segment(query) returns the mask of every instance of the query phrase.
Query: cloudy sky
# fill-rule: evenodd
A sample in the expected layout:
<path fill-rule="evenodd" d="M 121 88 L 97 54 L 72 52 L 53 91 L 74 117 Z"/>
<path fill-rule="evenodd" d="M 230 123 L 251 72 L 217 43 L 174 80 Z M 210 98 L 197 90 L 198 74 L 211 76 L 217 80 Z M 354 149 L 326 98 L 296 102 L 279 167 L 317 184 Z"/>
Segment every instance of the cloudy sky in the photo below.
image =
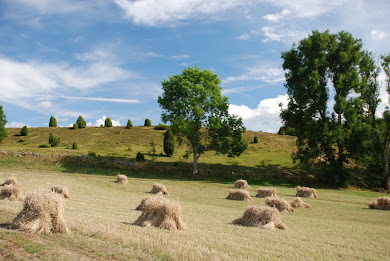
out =
<path fill-rule="evenodd" d="M 7 127 L 21 127 L 25 125 L 32 127 L 48 126 L 50 115 L 56 116 L 59 126 L 71 126 L 81 114 L 90 126 L 100 125 L 105 117 L 111 117 L 116 125 L 125 125 L 129 118 L 136 125 L 143 125 L 145 118 L 150 118 L 154 126 L 161 122 L 157 97 L 162 94 L 161 81 L 175 74 L 179 74 L 188 66 L 212 70 L 222 80 L 223 94 L 229 98 L 230 112 L 241 116 L 247 129 L 258 131 L 276 132 L 280 125 L 278 103 L 287 103 L 281 57 L 281 52 L 290 49 L 293 43 L 305 38 L 313 30 L 337 32 L 342 30 L 350 32 L 354 37 L 363 39 L 364 47 L 377 55 L 390 52 L 390 1 L 384 0 L 159 0 L 0 0 L 0 103 L 3 107 L 8 120 Z M 382 100 L 387 101 L 384 90 Z"/>

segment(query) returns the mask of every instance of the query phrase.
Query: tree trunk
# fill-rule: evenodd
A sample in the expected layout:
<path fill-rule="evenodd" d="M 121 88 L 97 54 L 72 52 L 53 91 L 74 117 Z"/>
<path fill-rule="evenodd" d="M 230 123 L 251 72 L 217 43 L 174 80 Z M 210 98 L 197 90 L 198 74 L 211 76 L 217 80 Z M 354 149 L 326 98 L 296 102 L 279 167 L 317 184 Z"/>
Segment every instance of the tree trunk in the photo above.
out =
<path fill-rule="evenodd" d="M 381 184 L 383 188 L 390 190 L 389 185 L 390 185 L 389 182 L 390 178 L 389 176 L 388 159 L 389 143 L 386 138 L 386 142 L 385 147 L 383 153 L 383 163 L 382 176 L 382 180 Z"/>
<path fill-rule="evenodd" d="M 198 173 L 197 162 L 198 158 L 197 151 L 197 147 L 194 147 L 193 150 L 193 173 L 194 175 Z"/>

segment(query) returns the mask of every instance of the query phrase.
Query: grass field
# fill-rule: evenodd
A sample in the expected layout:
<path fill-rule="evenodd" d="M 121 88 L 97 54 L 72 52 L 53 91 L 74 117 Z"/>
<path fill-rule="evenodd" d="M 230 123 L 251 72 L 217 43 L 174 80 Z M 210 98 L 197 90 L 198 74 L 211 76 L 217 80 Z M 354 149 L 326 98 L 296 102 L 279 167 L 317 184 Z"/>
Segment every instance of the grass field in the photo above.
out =
<path fill-rule="evenodd" d="M 48 189 L 53 185 L 68 185 L 71 198 L 65 200 L 65 215 L 71 230 L 71 234 L 30 235 L 5 228 L 22 208 L 22 202 L 0 201 L 0 259 L 7 260 L 204 260 L 273 260 L 277 259 L 294 260 L 390 260 L 390 211 L 370 210 L 366 205 L 378 197 L 388 195 L 374 192 L 325 189 L 317 189 L 318 199 L 303 199 L 313 207 L 309 209 L 296 209 L 294 213 L 281 213 L 281 220 L 289 229 L 272 231 L 230 225 L 231 221 L 242 216 L 245 207 L 252 204 L 263 205 L 266 200 L 254 197 L 258 186 L 253 184 L 250 190 L 253 202 L 232 201 L 225 199 L 232 184 L 202 181 L 165 180 L 129 177 L 129 185 L 116 184 L 114 176 L 109 176 L 20 168 L 0 167 L 0 182 L 11 176 L 15 176 L 20 183 L 24 195 L 39 188 Z M 130 225 L 140 214 L 135 208 L 148 193 L 154 182 L 162 182 L 170 192 L 170 198 L 178 201 L 182 208 L 182 219 L 189 228 L 183 231 L 170 231 L 154 228 L 144 228 Z M 295 188 L 286 186 L 277 186 L 278 195 L 288 200 L 294 199 Z"/>

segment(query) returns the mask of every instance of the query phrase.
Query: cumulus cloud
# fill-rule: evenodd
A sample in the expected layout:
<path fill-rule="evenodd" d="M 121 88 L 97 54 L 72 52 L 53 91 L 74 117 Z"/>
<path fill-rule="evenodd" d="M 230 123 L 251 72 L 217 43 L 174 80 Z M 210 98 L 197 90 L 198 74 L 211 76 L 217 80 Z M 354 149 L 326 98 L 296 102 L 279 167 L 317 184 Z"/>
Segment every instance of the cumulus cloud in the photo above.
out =
<path fill-rule="evenodd" d="M 265 19 L 273 22 L 277 22 L 282 19 L 284 19 L 287 15 L 291 14 L 292 11 L 288 9 L 283 9 L 281 12 L 273 14 L 268 14 L 263 17 Z"/>
<path fill-rule="evenodd" d="M 304 38 L 308 34 L 303 32 L 287 28 L 283 25 L 279 25 L 277 26 L 264 26 L 260 29 L 264 38 L 262 41 L 266 43 L 274 41 L 279 42 L 281 41 L 290 43 Z"/>
<path fill-rule="evenodd" d="M 376 30 L 371 30 L 370 35 L 371 33 L 371 38 L 373 38 L 375 40 L 381 40 L 387 37 L 387 35 L 384 31 L 375 29 Z"/>
<path fill-rule="evenodd" d="M 243 105 L 239 105 L 229 104 L 229 113 L 236 115 L 242 118 L 244 125 L 248 130 L 269 132 L 276 133 L 279 129 L 282 123 L 279 116 L 281 109 L 278 104 L 283 104 L 283 108 L 286 108 L 288 101 L 288 94 L 275 97 L 277 98 L 272 98 L 261 100 L 256 109 L 252 109 L 247 106 Z"/>
<path fill-rule="evenodd" d="M 100 119 L 96 120 L 94 127 L 95 126 L 99 126 L 103 125 L 104 126 L 105 121 L 107 117 L 105 116 L 104 116 Z M 117 120 L 111 119 L 113 126 L 121 126 L 119 119 Z"/>
<path fill-rule="evenodd" d="M 269 83 L 272 82 L 283 82 L 284 80 L 284 73 L 282 69 L 281 68 L 265 66 L 266 65 L 260 65 L 262 66 L 253 67 L 248 69 L 248 71 L 244 74 L 238 76 L 234 76 L 228 77 L 221 82 L 227 83 L 236 81 L 249 80 L 256 80 Z"/>
<path fill-rule="evenodd" d="M 4 126 L 6 126 L 6 128 L 22 128 L 23 126 L 27 126 L 29 125 L 19 122 L 12 122 L 8 123 Z"/>

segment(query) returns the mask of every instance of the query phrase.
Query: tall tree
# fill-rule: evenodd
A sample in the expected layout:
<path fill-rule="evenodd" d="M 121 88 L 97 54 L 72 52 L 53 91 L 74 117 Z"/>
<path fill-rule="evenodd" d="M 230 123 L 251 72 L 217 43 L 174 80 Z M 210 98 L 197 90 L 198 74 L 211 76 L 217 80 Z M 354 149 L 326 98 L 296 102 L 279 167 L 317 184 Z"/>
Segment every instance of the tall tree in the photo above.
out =
<path fill-rule="evenodd" d="M 80 129 L 82 128 L 86 128 L 86 124 L 87 125 L 85 120 L 84 120 L 82 116 L 79 116 L 76 122 L 76 123 Z"/>
<path fill-rule="evenodd" d="M 105 120 L 104 126 L 107 127 L 112 127 L 113 126 L 111 118 L 107 117 Z"/>
<path fill-rule="evenodd" d="M 170 128 L 168 128 L 168 130 L 164 133 L 163 146 L 164 151 L 168 157 L 171 157 L 173 155 L 175 148 L 175 142 L 174 137 Z"/>
<path fill-rule="evenodd" d="M 49 127 L 57 127 L 57 121 L 55 117 L 53 116 L 51 116 L 49 122 Z"/>
<path fill-rule="evenodd" d="M 6 131 L 5 126 L 7 122 L 6 116 L 3 111 L 3 106 L 0 105 L 0 142 L 2 145 L 2 150 L 3 148 L 3 140 L 7 138 L 8 137 L 8 133 Z"/>
<path fill-rule="evenodd" d="M 162 85 L 164 93 L 158 99 L 160 106 L 163 110 L 162 115 L 162 119 L 165 123 L 169 122 L 174 135 L 178 137 L 180 142 L 184 137 L 188 141 L 193 157 L 193 174 L 197 174 L 198 170 L 197 163 L 200 156 L 206 151 L 213 150 L 231 156 L 238 156 L 247 148 L 247 142 L 241 138 L 245 130 L 241 119 L 228 114 L 228 101 L 227 97 L 221 95 L 220 81 L 217 75 L 208 70 L 201 70 L 197 67 L 193 68 L 189 67 L 182 71 L 182 74 L 172 76 L 167 80 L 162 80 Z"/>
<path fill-rule="evenodd" d="M 382 177 L 381 183 L 382 187 L 387 188 L 390 192 L 390 179 L 388 161 L 388 157 L 390 142 L 390 110 L 388 106 L 387 106 L 383 115 L 384 124 L 383 133 L 382 138 L 383 136 L 383 147 L 382 156 L 383 160 Z M 389 104 L 390 102 L 390 54 L 381 56 L 381 65 L 385 73 L 386 77 L 386 89 L 389 96 Z"/>

